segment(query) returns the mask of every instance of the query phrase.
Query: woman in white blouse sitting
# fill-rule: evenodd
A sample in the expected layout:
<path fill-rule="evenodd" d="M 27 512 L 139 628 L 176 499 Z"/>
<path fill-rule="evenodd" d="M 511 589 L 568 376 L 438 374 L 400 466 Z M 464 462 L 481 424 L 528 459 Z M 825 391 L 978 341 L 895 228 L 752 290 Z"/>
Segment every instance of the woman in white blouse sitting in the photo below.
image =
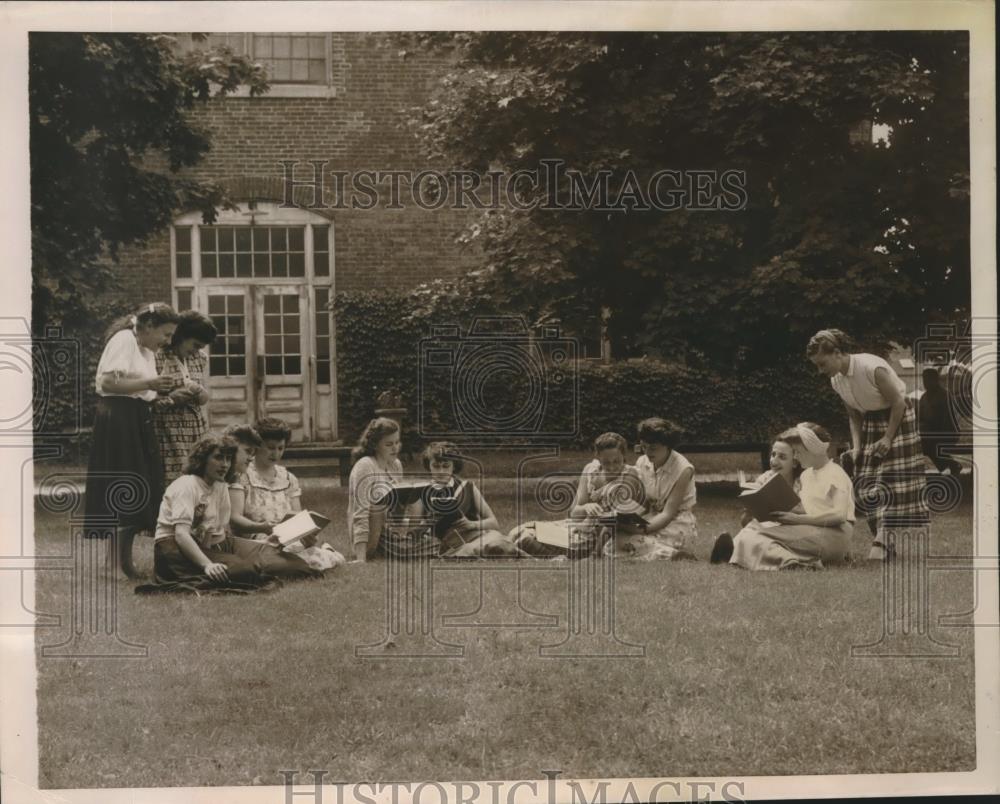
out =
<path fill-rule="evenodd" d="M 136 532 L 154 530 L 163 489 L 163 468 L 152 416 L 152 404 L 158 393 L 171 390 L 173 379 L 157 375 L 155 352 L 170 341 L 178 321 L 177 313 L 168 304 L 152 303 L 143 306 L 133 315 L 119 319 L 109 328 L 105 347 L 99 362 L 95 382 L 98 400 L 88 465 L 83 536 L 87 538 L 108 538 L 117 530 L 118 562 L 123 572 L 130 578 L 138 577 L 132 561 L 132 545 Z"/>

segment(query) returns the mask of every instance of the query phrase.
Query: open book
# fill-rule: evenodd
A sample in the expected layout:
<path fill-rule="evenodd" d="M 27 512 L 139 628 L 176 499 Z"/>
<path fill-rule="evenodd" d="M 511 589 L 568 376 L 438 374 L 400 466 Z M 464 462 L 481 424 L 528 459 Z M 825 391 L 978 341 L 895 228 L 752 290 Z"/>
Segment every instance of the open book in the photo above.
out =
<path fill-rule="evenodd" d="M 624 526 L 644 528 L 648 527 L 649 521 L 636 511 L 619 511 L 613 510 L 603 514 L 599 518 L 603 524 L 625 525 Z"/>
<path fill-rule="evenodd" d="M 295 543 L 322 530 L 331 520 L 315 512 L 304 510 L 274 526 L 271 533 L 277 537 L 281 547 L 286 547 Z"/>
<path fill-rule="evenodd" d="M 400 481 L 392 484 L 391 489 L 387 489 L 385 494 L 375 501 L 375 505 L 380 507 L 389 504 L 396 506 L 405 506 L 417 501 L 432 484 L 426 480 L 414 480 L 412 481 Z"/>
<path fill-rule="evenodd" d="M 767 482 L 762 485 L 747 483 L 744 474 L 740 472 L 740 485 L 744 489 L 739 496 L 740 500 L 755 518 L 759 521 L 768 521 L 770 512 L 783 511 L 790 511 L 800 504 L 799 497 L 785 479 L 779 474 L 773 475 Z"/>

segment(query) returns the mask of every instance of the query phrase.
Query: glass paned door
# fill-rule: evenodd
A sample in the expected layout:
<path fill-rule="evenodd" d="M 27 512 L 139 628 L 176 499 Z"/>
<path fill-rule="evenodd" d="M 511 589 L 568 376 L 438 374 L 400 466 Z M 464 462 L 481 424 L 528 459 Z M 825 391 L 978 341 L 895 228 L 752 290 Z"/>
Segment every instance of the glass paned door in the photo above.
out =
<path fill-rule="evenodd" d="M 311 354 L 309 332 L 310 321 L 307 288 L 293 285 L 259 286 L 252 288 L 255 299 L 255 338 L 254 381 L 257 410 L 260 417 L 271 416 L 283 419 L 293 430 L 293 441 L 312 440 L 312 377 L 309 368 Z"/>

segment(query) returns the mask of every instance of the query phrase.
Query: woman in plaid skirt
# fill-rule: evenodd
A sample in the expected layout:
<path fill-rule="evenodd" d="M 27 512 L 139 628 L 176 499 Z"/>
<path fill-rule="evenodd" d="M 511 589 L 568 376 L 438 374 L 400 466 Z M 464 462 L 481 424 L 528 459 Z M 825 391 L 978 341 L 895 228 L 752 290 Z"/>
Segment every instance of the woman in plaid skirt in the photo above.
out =
<path fill-rule="evenodd" d="M 165 481 L 168 485 L 183 473 L 189 451 L 207 432 L 207 421 L 202 407 L 208 403 L 206 358 L 202 350 L 214 341 L 217 331 L 211 320 L 199 312 L 193 310 L 182 313 L 170 344 L 161 348 L 155 357 L 158 374 L 173 380 L 169 391 L 160 395 L 153 405 L 155 426 L 162 458 Z"/>
<path fill-rule="evenodd" d="M 856 497 L 865 510 L 869 526 L 875 538 L 868 559 L 885 560 L 893 551 L 887 535 L 887 519 L 912 527 L 926 524 L 929 516 L 926 500 L 924 463 L 915 412 L 905 396 L 905 384 L 884 359 L 872 354 L 853 352 L 856 344 L 844 333 L 836 328 L 818 331 L 810 340 L 805 353 L 820 372 L 830 377 L 832 386 L 844 402 L 848 412 L 851 432 Z"/>

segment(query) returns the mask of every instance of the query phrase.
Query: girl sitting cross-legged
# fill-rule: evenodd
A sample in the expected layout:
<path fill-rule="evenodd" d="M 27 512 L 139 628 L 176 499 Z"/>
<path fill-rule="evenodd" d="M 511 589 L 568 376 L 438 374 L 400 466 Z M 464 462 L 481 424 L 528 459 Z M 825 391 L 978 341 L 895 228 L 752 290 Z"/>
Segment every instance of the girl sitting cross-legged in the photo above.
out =
<path fill-rule="evenodd" d="M 769 516 L 772 522 L 762 523 L 753 520 L 736 535 L 730 563 L 752 570 L 769 570 L 803 568 L 819 569 L 827 565 L 843 563 L 849 559 L 855 516 L 855 504 L 851 480 L 840 466 L 829 458 L 830 435 L 826 429 L 817 424 L 805 422 L 782 434 L 781 440 L 792 446 L 795 456 L 804 468 L 801 477 L 801 504 L 790 512 L 774 512 Z"/>
<path fill-rule="evenodd" d="M 619 433 L 609 432 L 599 436 L 593 443 L 594 458 L 584 466 L 579 479 L 570 518 L 550 524 L 568 529 L 568 547 L 544 543 L 537 538 L 538 522 L 528 522 L 514 528 L 508 537 L 523 551 L 534 557 L 557 557 L 561 556 L 584 557 L 602 548 L 612 530 L 596 520 L 611 513 L 618 503 L 641 500 L 643 493 L 638 471 L 625 463 L 627 442 Z"/>
<path fill-rule="evenodd" d="M 291 430 L 285 422 L 276 418 L 264 418 L 256 423 L 254 430 L 260 441 L 245 469 L 230 486 L 230 498 L 232 506 L 232 523 L 234 532 L 277 546 L 277 537 L 270 536 L 273 527 L 301 510 L 301 489 L 297 478 L 279 462 L 291 437 Z M 314 536 L 285 548 L 316 570 L 326 570 L 346 562 L 344 557 L 327 543 L 316 547 Z"/>
<path fill-rule="evenodd" d="M 674 424 L 657 416 L 638 423 L 638 437 L 643 454 L 637 461 L 635 467 L 642 483 L 645 497 L 644 515 L 649 524 L 643 529 L 618 529 L 614 539 L 605 545 L 605 552 L 643 560 L 673 560 L 694 558 L 689 546 L 697 534 L 696 521 L 692 510 L 696 502 L 694 466 L 675 449 L 680 440 L 681 430 Z"/>
<path fill-rule="evenodd" d="M 154 549 L 155 583 L 137 588 L 136 592 L 171 591 L 248 591 L 271 587 L 278 578 L 308 577 L 318 574 L 299 560 L 289 561 L 270 545 L 229 535 L 226 531 L 231 511 L 228 488 L 232 461 L 237 449 L 237 441 L 227 436 L 208 434 L 197 442 L 189 456 L 184 474 L 169 485 L 161 501 L 155 534 Z"/>
<path fill-rule="evenodd" d="M 407 522 L 419 521 L 430 522 L 433 530 L 431 537 L 439 541 L 439 555 L 446 558 L 493 557 L 517 557 L 524 554 L 499 531 L 498 521 L 479 489 L 472 481 L 462 479 L 460 473 L 464 464 L 456 446 L 449 442 L 433 442 L 426 447 L 422 456 L 424 467 L 430 474 L 431 484 L 419 500 L 407 506 L 404 513 Z"/>
<path fill-rule="evenodd" d="M 375 504 L 377 500 L 393 483 L 402 480 L 403 470 L 398 455 L 401 444 L 400 426 L 396 421 L 385 417 L 378 417 L 370 421 L 360 436 L 358 445 L 354 450 L 355 463 L 350 474 L 347 513 L 348 532 L 354 551 L 354 561 L 363 563 L 377 554 L 385 519 L 384 513 Z"/>

